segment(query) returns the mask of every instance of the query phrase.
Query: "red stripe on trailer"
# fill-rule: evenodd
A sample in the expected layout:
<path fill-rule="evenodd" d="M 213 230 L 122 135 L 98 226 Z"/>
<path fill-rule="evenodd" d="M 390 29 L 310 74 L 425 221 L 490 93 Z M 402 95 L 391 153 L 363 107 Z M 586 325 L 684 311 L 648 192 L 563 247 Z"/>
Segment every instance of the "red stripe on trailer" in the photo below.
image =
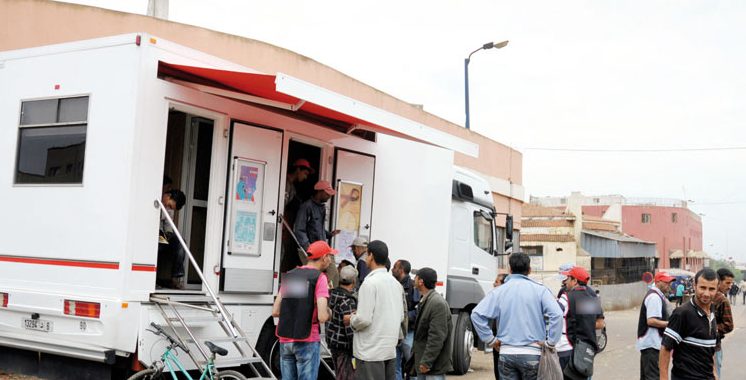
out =
<path fill-rule="evenodd" d="M 0 262 L 9 262 L 31 264 L 61 266 L 77 267 L 101 269 L 108 269 L 119 270 L 119 262 L 105 262 L 91 261 L 69 260 L 38 258 L 11 256 L 0 256 Z"/>
<path fill-rule="evenodd" d="M 143 264 L 132 264 L 131 269 L 133 271 L 155 272 L 156 272 L 157 269 L 155 265 Z"/>

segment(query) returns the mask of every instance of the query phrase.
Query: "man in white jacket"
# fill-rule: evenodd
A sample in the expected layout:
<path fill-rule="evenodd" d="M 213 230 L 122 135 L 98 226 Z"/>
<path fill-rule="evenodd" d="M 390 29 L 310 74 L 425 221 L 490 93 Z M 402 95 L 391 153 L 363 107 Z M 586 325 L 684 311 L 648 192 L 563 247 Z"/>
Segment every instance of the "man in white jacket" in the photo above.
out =
<path fill-rule="evenodd" d="M 359 291 L 357 312 L 345 317 L 354 330 L 353 349 L 353 355 L 356 361 L 355 375 L 356 379 L 386 380 L 395 379 L 396 347 L 400 336 L 402 323 L 405 317 L 405 311 L 403 302 L 404 292 L 400 283 L 392 276 L 387 273 L 385 267 L 388 257 L 388 247 L 381 241 L 373 241 L 368 244 L 368 256 L 365 261 L 371 271 L 367 276 Z"/>

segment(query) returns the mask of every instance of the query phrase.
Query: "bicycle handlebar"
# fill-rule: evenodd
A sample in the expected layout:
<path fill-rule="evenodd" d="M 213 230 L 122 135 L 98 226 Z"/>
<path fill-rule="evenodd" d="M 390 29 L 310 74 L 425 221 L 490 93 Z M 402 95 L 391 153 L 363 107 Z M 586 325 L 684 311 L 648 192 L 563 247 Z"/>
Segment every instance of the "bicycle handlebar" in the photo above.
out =
<path fill-rule="evenodd" d="M 189 349 L 184 345 L 177 340 L 164 330 L 160 326 L 153 322 L 151 322 L 151 327 L 152 327 L 157 330 L 157 335 L 162 335 L 166 337 L 170 342 L 180 348 L 185 352 L 188 353 Z"/>

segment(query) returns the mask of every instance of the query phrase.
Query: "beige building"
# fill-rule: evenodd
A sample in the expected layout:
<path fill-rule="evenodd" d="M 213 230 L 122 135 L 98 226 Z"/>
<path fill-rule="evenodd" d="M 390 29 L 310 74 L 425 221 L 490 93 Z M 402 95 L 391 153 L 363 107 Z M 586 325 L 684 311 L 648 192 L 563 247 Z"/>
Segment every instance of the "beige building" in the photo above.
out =
<path fill-rule="evenodd" d="M 5 0 L 0 3 L 0 51 L 13 50 L 136 32 L 144 32 L 224 59 L 269 74 L 284 73 L 466 140 L 478 145 L 480 153 L 475 157 L 456 152 L 455 164 L 479 173 L 489 181 L 497 211 L 514 215 L 515 227 L 520 228 L 522 203 L 525 195 L 522 183 L 522 154 L 512 148 L 424 111 L 422 107 L 402 101 L 312 59 L 277 46 L 255 40 L 146 16 L 119 12 L 86 6 L 42 0 Z"/>
<path fill-rule="evenodd" d="M 522 225 L 522 232 L 520 244 L 521 251 L 529 255 L 531 260 L 533 274 L 540 277 L 547 275 L 556 275 L 561 264 L 569 263 L 578 264 L 578 243 L 575 236 L 576 217 L 571 213 L 553 208 L 544 207 L 526 204 L 523 208 Z"/>

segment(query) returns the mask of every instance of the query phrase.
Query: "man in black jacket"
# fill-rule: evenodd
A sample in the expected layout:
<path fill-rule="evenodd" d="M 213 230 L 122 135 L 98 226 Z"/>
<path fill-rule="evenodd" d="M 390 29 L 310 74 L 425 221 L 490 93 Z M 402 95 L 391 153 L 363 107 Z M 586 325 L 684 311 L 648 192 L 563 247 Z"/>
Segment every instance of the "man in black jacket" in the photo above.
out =
<path fill-rule="evenodd" d="M 402 342 L 397 347 L 397 358 L 396 379 L 399 380 L 403 379 L 402 372 L 402 363 L 407 361 L 411 354 L 414 332 L 414 327 L 416 319 L 416 306 L 419 299 L 419 293 L 415 290 L 414 282 L 410 276 L 411 270 L 411 265 L 409 261 L 405 260 L 397 260 L 393 265 L 391 273 L 401 284 L 404 290 L 407 307 L 408 324 L 407 329 L 407 334 Z"/>
<path fill-rule="evenodd" d="M 602 308 L 595 292 L 587 284 L 590 279 L 589 273 L 582 267 L 576 266 L 562 274 L 567 276 L 567 311 L 566 315 L 567 337 L 568 342 L 573 346 L 572 353 L 563 367 L 565 379 L 585 379 L 592 375 L 592 361 L 590 373 L 583 374 L 577 363 L 576 356 L 578 348 L 584 345 L 590 346 L 592 352 L 588 354 L 591 361 L 597 350 L 596 329 L 603 328 L 604 323 Z"/>

